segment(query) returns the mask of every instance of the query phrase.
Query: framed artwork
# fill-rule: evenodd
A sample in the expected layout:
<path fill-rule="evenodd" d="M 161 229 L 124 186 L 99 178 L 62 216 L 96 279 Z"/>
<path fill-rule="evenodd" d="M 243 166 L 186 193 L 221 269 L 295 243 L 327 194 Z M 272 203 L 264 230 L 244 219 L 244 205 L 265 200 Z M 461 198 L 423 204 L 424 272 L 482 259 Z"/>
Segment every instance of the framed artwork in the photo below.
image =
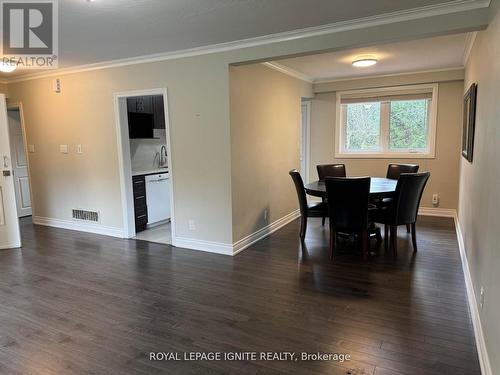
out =
<path fill-rule="evenodd" d="M 474 138 L 475 126 L 476 108 L 477 88 L 477 84 L 473 83 L 464 95 L 463 118 L 462 148 L 462 156 L 470 162 L 472 163 L 473 157 Z"/>

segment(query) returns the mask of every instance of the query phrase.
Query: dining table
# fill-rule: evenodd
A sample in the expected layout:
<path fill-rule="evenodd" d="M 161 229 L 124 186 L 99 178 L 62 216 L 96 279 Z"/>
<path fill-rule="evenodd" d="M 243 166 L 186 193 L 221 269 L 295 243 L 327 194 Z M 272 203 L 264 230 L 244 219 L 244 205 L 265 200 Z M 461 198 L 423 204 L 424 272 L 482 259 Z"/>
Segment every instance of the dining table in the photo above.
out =
<path fill-rule="evenodd" d="M 397 180 L 380 177 L 371 177 L 370 184 L 370 198 L 382 198 L 389 197 L 395 193 L 397 182 Z M 310 195 L 323 198 L 327 198 L 326 186 L 324 181 L 317 180 L 309 183 L 304 186 L 306 193 Z"/>

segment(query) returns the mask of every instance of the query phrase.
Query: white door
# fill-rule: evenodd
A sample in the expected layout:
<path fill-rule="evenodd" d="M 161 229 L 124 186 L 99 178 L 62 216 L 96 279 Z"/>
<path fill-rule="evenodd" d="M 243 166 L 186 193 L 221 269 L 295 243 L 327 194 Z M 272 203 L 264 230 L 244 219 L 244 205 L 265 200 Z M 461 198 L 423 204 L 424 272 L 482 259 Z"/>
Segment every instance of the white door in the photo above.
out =
<path fill-rule="evenodd" d="M 310 101 L 302 102 L 301 109 L 301 123 L 300 152 L 300 156 L 301 168 L 300 172 L 304 181 L 304 182 L 308 182 L 309 178 L 309 138 L 310 132 L 309 128 L 310 108 Z"/>
<path fill-rule="evenodd" d="M 24 144 L 24 140 L 19 109 L 8 109 L 8 117 L 10 141 L 11 156 L 17 207 L 17 212 L 19 217 L 23 217 L 32 215 L 31 198 L 27 159 Z"/>
<path fill-rule="evenodd" d="M 13 248 L 21 247 L 19 224 L 16 206 L 16 200 L 14 186 L 14 180 L 12 174 L 11 163 L 7 112 L 6 103 L 6 99 L 4 94 L 0 94 L 0 249 Z"/>

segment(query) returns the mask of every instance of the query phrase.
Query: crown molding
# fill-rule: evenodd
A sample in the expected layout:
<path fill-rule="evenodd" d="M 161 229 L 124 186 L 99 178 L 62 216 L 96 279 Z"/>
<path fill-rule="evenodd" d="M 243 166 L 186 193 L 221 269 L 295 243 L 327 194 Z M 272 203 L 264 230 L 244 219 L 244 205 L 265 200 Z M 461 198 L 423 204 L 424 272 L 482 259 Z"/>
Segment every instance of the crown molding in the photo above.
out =
<path fill-rule="evenodd" d="M 290 68 L 286 66 L 273 61 L 271 62 L 265 62 L 261 64 L 264 65 L 270 68 L 290 76 L 297 79 L 310 83 L 314 83 L 314 80 L 310 77 L 300 72 Z"/>
<path fill-rule="evenodd" d="M 410 75 L 431 73 L 435 73 L 453 71 L 463 71 L 465 67 L 461 66 L 454 66 L 456 67 L 451 67 L 425 70 L 404 72 L 384 74 L 365 76 L 355 76 L 339 78 L 325 78 L 312 80 L 314 84 L 332 83 L 346 81 L 350 81 L 371 79 L 391 77 Z"/>
<path fill-rule="evenodd" d="M 470 32 L 472 33 L 467 33 L 466 41 L 465 42 L 463 54 L 462 59 L 462 64 L 465 66 L 467 63 L 477 35 L 477 32 Z"/>
<path fill-rule="evenodd" d="M 16 77 L 6 78 L 7 83 L 12 83 L 89 71 L 146 63 L 162 61 L 223 52 L 239 49 L 295 40 L 329 34 L 365 28 L 418 19 L 485 8 L 489 7 L 491 0 L 455 0 L 439 4 L 431 5 L 362 18 L 295 30 L 286 32 L 272 34 L 264 36 L 217 44 L 156 54 L 145 55 L 129 58 L 118 59 L 95 63 L 59 69 L 28 74 Z"/>

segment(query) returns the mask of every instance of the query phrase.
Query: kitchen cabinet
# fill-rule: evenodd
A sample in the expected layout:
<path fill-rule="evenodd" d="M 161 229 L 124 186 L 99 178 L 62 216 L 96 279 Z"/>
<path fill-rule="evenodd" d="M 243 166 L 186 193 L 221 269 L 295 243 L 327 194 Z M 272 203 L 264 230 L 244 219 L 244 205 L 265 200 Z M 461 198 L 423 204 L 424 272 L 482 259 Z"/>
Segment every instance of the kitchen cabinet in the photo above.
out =
<path fill-rule="evenodd" d="M 167 220 L 171 218 L 170 196 L 170 177 L 168 171 L 161 173 L 152 173 L 133 176 L 133 186 L 134 212 L 136 233 L 146 230 L 149 225 L 153 225 Z"/>
<path fill-rule="evenodd" d="M 148 216 L 146 195 L 146 191 L 145 176 L 141 175 L 142 176 L 133 176 L 133 188 L 134 208 L 134 212 L 136 233 L 140 232 L 146 229 L 148 221 Z"/>
<path fill-rule="evenodd" d="M 164 103 L 163 96 L 161 95 L 156 95 L 152 97 L 153 99 L 154 122 L 154 129 L 165 129 L 165 120 Z"/>
<path fill-rule="evenodd" d="M 137 97 L 131 97 L 127 98 L 127 111 L 135 113 L 145 113 L 152 114 L 154 113 L 153 102 L 153 96 L 141 96 Z"/>

